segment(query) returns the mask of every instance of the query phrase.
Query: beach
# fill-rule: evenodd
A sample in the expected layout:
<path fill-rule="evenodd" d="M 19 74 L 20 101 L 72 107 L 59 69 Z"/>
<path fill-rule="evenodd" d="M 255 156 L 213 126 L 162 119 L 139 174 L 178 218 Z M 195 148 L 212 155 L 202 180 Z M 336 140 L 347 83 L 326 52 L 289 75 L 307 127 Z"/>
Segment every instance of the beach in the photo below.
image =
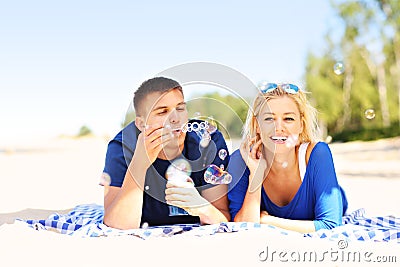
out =
<path fill-rule="evenodd" d="M 53 139 L 39 141 L 34 144 L 15 145 L 11 147 L 0 147 L 0 164 L 1 168 L 0 179 L 0 224 L 6 222 L 11 223 L 14 217 L 29 218 L 33 219 L 46 218 L 48 214 L 55 210 L 64 212 L 80 204 L 103 203 L 103 188 L 98 184 L 104 165 L 104 160 L 109 138 L 92 136 L 80 138 L 57 137 Z M 349 210 L 364 208 L 369 216 L 392 215 L 400 217 L 400 196 L 397 191 L 400 186 L 400 137 L 382 140 L 365 142 L 331 143 L 330 146 L 333 156 L 339 182 L 346 192 L 349 202 Z M 227 141 L 229 150 L 238 148 L 239 140 Z"/>
<path fill-rule="evenodd" d="M 204 257 L 195 257 L 197 267 L 200 263 L 223 266 L 227 264 L 253 266 L 264 265 L 268 262 L 276 266 L 287 266 L 288 262 L 283 262 L 270 257 L 265 261 L 260 260 L 260 254 L 265 258 L 267 249 L 285 253 L 289 252 L 298 253 L 306 249 L 322 255 L 338 250 L 337 241 L 296 238 L 261 229 L 228 234 L 220 234 L 198 237 L 182 236 L 178 235 L 168 238 L 153 238 L 145 241 L 133 236 L 124 236 L 101 238 L 78 238 L 47 231 L 35 231 L 19 224 L 15 219 L 44 219 L 54 212 L 65 214 L 79 204 L 103 204 L 103 188 L 98 184 L 102 171 L 109 137 L 93 137 L 75 138 L 60 137 L 34 143 L 0 147 L 1 184 L 0 193 L 0 266 L 54 266 L 54 261 L 59 266 L 114 266 L 118 264 L 132 265 L 136 262 L 144 264 L 159 264 L 165 266 L 187 266 L 187 262 L 193 262 L 192 251 L 203 251 Z M 400 138 L 389 139 L 367 142 L 330 143 L 339 182 L 346 192 L 349 202 L 349 211 L 364 208 L 367 216 L 380 216 L 393 215 L 400 218 L 400 196 L 398 192 L 400 185 Z M 398 255 L 399 247 L 396 243 L 352 242 L 347 250 L 359 253 L 370 253 L 374 256 L 387 255 L 391 257 Z M 330 258 L 325 260 L 323 266 L 359 266 L 360 262 L 353 264 Z M 228 141 L 228 148 L 232 150 L 238 147 L 238 140 Z M 310 266 L 309 261 L 295 263 L 300 266 Z M 368 266 L 385 266 L 380 262 Z M 391 262 L 388 266 L 396 265 Z"/>

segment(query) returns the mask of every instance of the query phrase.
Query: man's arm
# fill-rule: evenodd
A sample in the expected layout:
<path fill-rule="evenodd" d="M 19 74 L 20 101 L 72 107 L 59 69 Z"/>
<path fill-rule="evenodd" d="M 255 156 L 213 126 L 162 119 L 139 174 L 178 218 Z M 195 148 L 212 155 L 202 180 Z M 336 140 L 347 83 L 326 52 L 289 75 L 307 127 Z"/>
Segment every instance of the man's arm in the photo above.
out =
<path fill-rule="evenodd" d="M 163 131 L 161 126 L 155 125 L 155 126 L 147 128 L 144 132 L 140 133 L 138 137 L 134 154 L 126 172 L 121 188 L 111 187 L 104 198 L 104 224 L 114 228 L 125 229 L 139 228 L 142 215 L 143 197 L 143 189 L 147 170 L 155 160 L 160 152 L 164 143 L 169 141 L 171 137 L 169 136 L 163 136 Z"/>
<path fill-rule="evenodd" d="M 200 214 L 200 220 L 202 224 L 211 224 L 230 221 L 229 204 L 227 195 L 228 189 L 228 185 L 218 185 L 207 189 L 202 192 L 202 196 L 210 203 L 206 207 L 206 211 Z"/>
<path fill-rule="evenodd" d="M 146 169 L 134 168 L 134 160 L 132 160 L 128 168 L 123 184 L 121 188 L 115 187 L 110 187 L 104 198 L 104 224 L 114 228 L 123 229 L 139 228 L 142 214 L 143 196 L 143 189 L 146 172 Z"/>

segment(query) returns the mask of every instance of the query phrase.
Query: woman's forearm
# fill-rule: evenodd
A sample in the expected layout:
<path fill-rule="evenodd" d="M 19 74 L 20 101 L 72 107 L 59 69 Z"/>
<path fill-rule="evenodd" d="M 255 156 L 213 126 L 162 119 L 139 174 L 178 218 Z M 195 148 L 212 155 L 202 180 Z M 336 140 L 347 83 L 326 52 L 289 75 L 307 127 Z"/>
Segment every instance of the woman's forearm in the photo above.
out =
<path fill-rule="evenodd" d="M 261 193 L 261 189 L 256 190 L 251 192 L 249 189 L 246 193 L 242 206 L 238 213 L 236 215 L 234 219 L 235 222 L 245 221 L 248 222 L 254 222 L 259 223 L 260 221 L 260 211 Z"/>
<path fill-rule="evenodd" d="M 315 232 L 315 228 L 314 223 L 312 220 L 296 220 L 281 218 L 269 215 L 265 212 L 261 212 L 260 219 L 260 223 L 265 224 L 267 224 L 279 227 L 284 229 L 298 232 L 303 233 Z"/>

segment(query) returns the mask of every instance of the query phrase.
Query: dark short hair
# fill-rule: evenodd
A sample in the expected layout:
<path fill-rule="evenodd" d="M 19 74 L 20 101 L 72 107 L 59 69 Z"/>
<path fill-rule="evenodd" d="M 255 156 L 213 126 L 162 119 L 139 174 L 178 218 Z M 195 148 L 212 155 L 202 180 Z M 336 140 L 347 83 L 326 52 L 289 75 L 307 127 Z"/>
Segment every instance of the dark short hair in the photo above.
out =
<path fill-rule="evenodd" d="M 182 94 L 183 95 L 182 87 L 180 85 L 177 81 L 168 78 L 162 77 L 157 77 L 146 80 L 139 87 L 134 94 L 133 102 L 135 111 L 137 115 L 141 107 L 141 104 L 147 95 L 156 92 L 160 93 L 164 93 L 174 89 L 178 89 Z"/>

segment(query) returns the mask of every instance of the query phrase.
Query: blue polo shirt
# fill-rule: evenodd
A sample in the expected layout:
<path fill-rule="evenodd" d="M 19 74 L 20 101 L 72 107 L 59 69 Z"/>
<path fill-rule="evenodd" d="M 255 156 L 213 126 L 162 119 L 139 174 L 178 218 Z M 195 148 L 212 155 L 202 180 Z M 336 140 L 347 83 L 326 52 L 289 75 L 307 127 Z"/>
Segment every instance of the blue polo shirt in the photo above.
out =
<path fill-rule="evenodd" d="M 316 230 L 323 229 L 330 229 L 340 225 L 342 221 L 342 217 L 346 210 L 348 205 L 345 193 L 338 183 L 332 157 L 331 151 L 326 143 L 320 142 L 315 145 L 312 151 L 306 168 L 306 172 L 300 188 L 290 203 L 285 206 L 278 206 L 270 200 L 262 186 L 261 197 L 260 210 L 265 210 L 271 215 L 282 218 L 298 220 L 313 220 Z M 230 212 L 232 221 L 241 208 L 248 188 L 250 172 L 243 159 L 238 149 L 231 156 L 228 168 L 229 173 L 233 175 L 228 194 Z"/>
<path fill-rule="evenodd" d="M 201 223 L 198 216 L 185 215 L 169 216 L 169 205 L 165 203 L 165 194 L 166 182 L 165 173 L 171 161 L 157 158 L 153 164 L 148 168 L 145 179 L 144 187 L 142 213 L 141 224 L 147 222 L 150 226 L 186 223 Z M 211 140 L 208 146 L 204 148 L 199 145 L 200 141 L 200 137 L 194 132 L 187 132 L 184 143 L 184 148 L 181 155 L 176 158 L 183 158 L 189 161 L 192 169 L 191 177 L 197 189 L 200 193 L 211 186 L 204 181 L 204 172 L 208 165 L 213 164 L 219 166 L 224 165 L 225 169 L 229 161 L 229 154 L 224 158 L 219 156 L 219 151 L 224 150 L 228 153 L 228 149 L 222 134 L 218 131 L 211 134 Z M 137 137 L 140 132 L 133 121 L 122 130 L 109 142 L 105 162 L 104 172 L 109 174 L 111 178 L 111 186 L 121 187 L 128 167 L 132 159 L 136 145 Z M 190 122 L 202 122 L 198 120 L 191 120 Z"/>

